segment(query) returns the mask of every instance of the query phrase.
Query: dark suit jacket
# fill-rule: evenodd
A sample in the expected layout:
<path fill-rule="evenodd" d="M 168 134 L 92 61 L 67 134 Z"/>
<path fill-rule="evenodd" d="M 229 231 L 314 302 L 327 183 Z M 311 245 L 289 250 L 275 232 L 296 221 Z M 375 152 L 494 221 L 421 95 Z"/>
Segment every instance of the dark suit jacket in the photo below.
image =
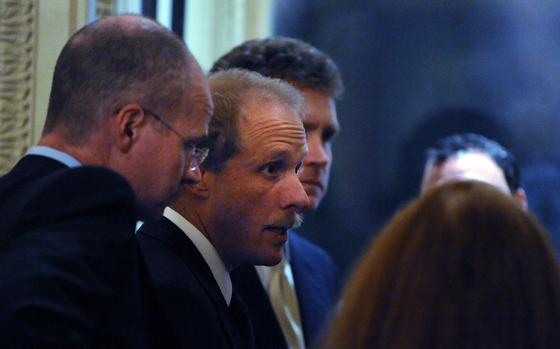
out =
<path fill-rule="evenodd" d="M 149 346 L 146 323 L 147 297 L 143 292 L 146 274 L 142 267 L 138 246 L 134 234 L 135 220 L 135 198 L 132 190 L 124 178 L 109 169 L 86 166 L 71 169 L 56 161 L 42 156 L 29 155 L 22 158 L 10 172 L 0 179 L 0 347 L 7 348 L 102 348 L 143 348 Z"/>
<path fill-rule="evenodd" d="M 289 243 L 290 253 L 290 264 L 292 268 L 306 346 L 310 347 L 317 338 L 328 319 L 331 311 L 337 300 L 339 289 L 337 269 L 332 259 L 323 249 L 303 238 L 294 232 L 290 231 Z M 249 310 L 254 332 L 257 349 L 286 349 L 287 345 L 267 294 L 253 266 L 241 266 L 232 273 L 233 284 L 243 299 Z"/>
<path fill-rule="evenodd" d="M 167 348 L 199 348 L 203 349 L 226 348 L 251 348 L 253 341 L 252 334 L 241 335 L 250 329 L 245 328 L 240 330 L 233 317 L 213 276 L 209 267 L 198 250 L 189 238 L 172 222 L 165 217 L 156 223 L 146 223 L 137 231 L 142 253 L 149 270 L 152 281 L 157 293 L 158 307 L 160 311 L 159 320 L 167 329 Z"/>

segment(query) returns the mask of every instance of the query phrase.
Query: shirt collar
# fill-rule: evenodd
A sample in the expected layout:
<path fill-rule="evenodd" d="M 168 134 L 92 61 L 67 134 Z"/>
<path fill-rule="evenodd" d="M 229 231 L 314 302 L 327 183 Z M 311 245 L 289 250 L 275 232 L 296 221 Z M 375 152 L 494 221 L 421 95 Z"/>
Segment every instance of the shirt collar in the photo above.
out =
<path fill-rule="evenodd" d="M 232 295 L 232 284 L 230 275 L 215 248 L 207 238 L 194 226 L 180 214 L 176 211 L 169 207 L 166 207 L 164 211 L 164 216 L 174 223 L 178 227 L 180 228 L 193 243 L 200 253 L 207 264 L 210 268 L 213 275 L 228 306 L 230 303 Z"/>
<path fill-rule="evenodd" d="M 65 152 L 46 146 L 34 146 L 29 148 L 25 155 L 37 155 L 47 157 L 53 159 L 62 163 L 71 168 L 76 167 L 82 166 L 81 162 L 71 155 Z"/>

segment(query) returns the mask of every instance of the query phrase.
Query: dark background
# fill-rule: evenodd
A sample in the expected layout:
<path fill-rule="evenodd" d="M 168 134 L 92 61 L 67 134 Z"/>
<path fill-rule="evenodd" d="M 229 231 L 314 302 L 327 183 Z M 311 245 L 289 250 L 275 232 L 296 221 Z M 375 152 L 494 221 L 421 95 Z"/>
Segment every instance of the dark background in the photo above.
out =
<path fill-rule="evenodd" d="M 530 208 L 551 231 L 552 241 L 559 247 L 560 186 L 559 167 L 560 161 L 557 116 L 560 106 L 560 2 L 544 1 L 527 2 L 487 0 L 464 1 L 278 0 L 275 17 L 275 34 L 301 38 L 328 53 L 340 67 L 346 87 L 345 97 L 336 104 L 342 131 L 334 145 L 334 161 L 328 195 L 316 213 L 307 215 L 305 223 L 300 230 L 304 236 L 324 247 L 334 257 L 344 275 L 375 234 L 397 209 L 417 194 L 426 148 L 438 138 L 455 132 L 474 131 L 495 139 L 513 152 L 522 168 L 522 183 L 528 194 Z"/>

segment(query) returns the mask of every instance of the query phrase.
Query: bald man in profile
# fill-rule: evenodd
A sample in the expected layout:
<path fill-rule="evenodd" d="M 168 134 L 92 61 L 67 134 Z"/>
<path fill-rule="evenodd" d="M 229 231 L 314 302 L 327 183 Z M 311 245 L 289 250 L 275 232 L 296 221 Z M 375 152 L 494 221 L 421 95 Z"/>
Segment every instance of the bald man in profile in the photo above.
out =
<path fill-rule="evenodd" d="M 3 348 L 148 348 L 160 337 L 152 324 L 151 297 L 146 271 L 140 256 L 134 231 L 136 220 L 155 220 L 162 216 L 164 208 L 184 183 L 197 183 L 200 179 L 198 164 L 203 160 L 198 143 L 205 138 L 212 107 L 207 83 L 198 64 L 180 39 L 158 23 L 140 16 L 126 15 L 105 18 L 88 25 L 73 35 L 63 49 L 56 63 L 46 121 L 41 139 L 0 181 L 0 340 Z"/>
<path fill-rule="evenodd" d="M 422 193 L 436 186 L 450 181 L 465 180 L 476 180 L 488 183 L 496 187 L 506 194 L 511 195 L 523 208 L 527 210 L 527 198 L 525 192 L 520 183 L 520 171 L 515 159 L 508 150 L 496 142 L 481 135 L 472 133 L 465 133 L 448 136 L 438 140 L 433 147 L 427 150 L 427 159 L 421 184 Z"/>

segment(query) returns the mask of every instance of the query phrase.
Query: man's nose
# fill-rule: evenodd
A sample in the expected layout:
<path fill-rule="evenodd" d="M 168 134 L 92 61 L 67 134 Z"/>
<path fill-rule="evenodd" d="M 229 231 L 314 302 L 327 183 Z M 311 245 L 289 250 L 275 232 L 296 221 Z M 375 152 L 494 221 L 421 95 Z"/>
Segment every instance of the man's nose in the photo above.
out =
<path fill-rule="evenodd" d="M 322 141 L 321 136 L 317 134 L 313 134 L 308 136 L 307 140 L 308 148 L 308 153 L 304 160 L 304 164 L 308 166 L 324 166 L 328 164 L 329 158 L 328 149 L 327 151 L 326 146 Z"/>
<path fill-rule="evenodd" d="M 200 182 L 201 180 L 201 172 L 199 167 L 198 166 L 193 169 L 191 167 L 188 163 L 185 166 L 182 179 L 181 182 L 183 184 L 196 184 Z"/>
<path fill-rule="evenodd" d="M 282 208 L 285 209 L 293 208 L 297 212 L 304 210 L 309 204 L 309 199 L 303 187 L 303 186 L 296 173 L 290 174 L 288 178 L 286 178 L 287 182 L 285 187 L 281 189 L 282 191 Z"/>

